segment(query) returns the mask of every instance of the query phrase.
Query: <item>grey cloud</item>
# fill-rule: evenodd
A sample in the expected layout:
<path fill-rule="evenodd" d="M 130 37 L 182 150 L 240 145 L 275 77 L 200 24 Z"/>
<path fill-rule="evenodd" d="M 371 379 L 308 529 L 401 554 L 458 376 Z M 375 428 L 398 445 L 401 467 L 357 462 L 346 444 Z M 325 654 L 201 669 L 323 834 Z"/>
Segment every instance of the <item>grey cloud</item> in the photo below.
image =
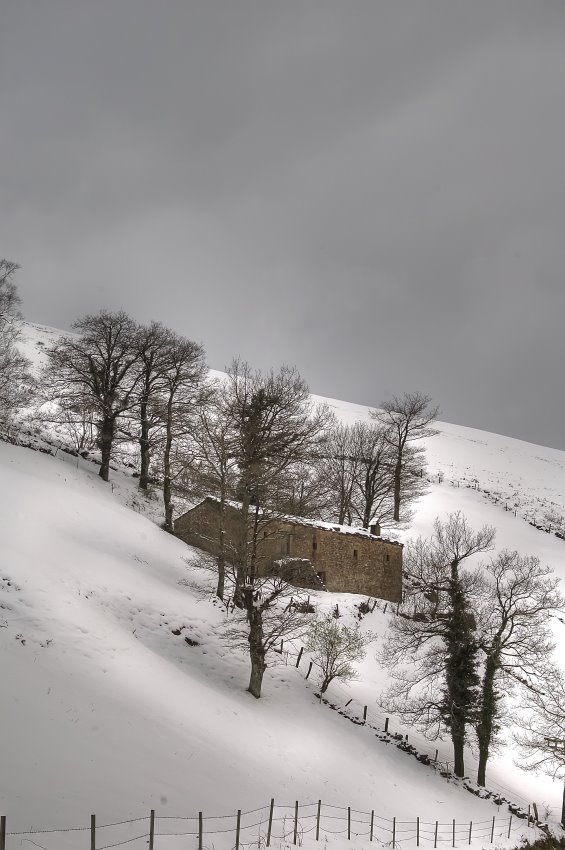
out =
<path fill-rule="evenodd" d="M 216 369 L 239 353 L 260 367 L 295 362 L 316 392 L 374 405 L 389 393 L 418 387 L 437 397 L 447 419 L 564 447 L 560 386 L 564 347 L 559 321 L 565 306 L 565 173 L 561 165 L 565 141 L 565 8 L 560 0 L 540 2 L 455 0 L 280 3 L 273 0 L 113 2 L 6 0 L 0 26 L 0 101 L 5 119 L 0 145 L 0 252 L 21 262 L 20 286 L 29 318 L 65 327 L 85 310 L 124 307 L 141 320 L 157 318 L 204 342 Z"/>

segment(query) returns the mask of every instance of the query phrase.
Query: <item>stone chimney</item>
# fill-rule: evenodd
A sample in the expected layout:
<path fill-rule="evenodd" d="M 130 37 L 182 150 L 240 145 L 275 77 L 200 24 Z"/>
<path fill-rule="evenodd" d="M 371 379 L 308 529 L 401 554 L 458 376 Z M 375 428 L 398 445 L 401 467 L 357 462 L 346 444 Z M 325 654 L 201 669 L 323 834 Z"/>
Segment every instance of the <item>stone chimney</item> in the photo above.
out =
<path fill-rule="evenodd" d="M 381 537 L 381 528 L 380 524 L 377 522 L 370 526 L 370 531 L 371 535 L 377 536 Z"/>

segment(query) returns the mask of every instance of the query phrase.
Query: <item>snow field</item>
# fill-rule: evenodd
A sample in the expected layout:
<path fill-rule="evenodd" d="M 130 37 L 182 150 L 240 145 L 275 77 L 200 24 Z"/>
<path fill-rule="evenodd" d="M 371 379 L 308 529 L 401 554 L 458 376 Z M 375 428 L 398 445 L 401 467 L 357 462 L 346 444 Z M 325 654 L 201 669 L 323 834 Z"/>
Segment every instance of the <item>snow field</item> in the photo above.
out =
<path fill-rule="evenodd" d="M 323 800 L 320 838 L 335 847 L 368 848 L 370 812 L 375 811 L 374 842 L 391 846 L 393 818 L 398 848 L 416 846 L 416 818 L 420 818 L 422 846 L 433 846 L 436 819 L 439 846 L 452 846 L 452 819 L 456 820 L 456 846 L 468 846 L 469 821 L 473 821 L 472 846 L 516 846 L 529 831 L 515 817 L 507 839 L 509 812 L 460 789 L 391 744 L 384 744 L 369 727 L 356 726 L 315 699 L 315 673 L 305 682 L 306 654 L 298 671 L 291 662 L 268 669 L 261 701 L 247 695 L 248 662 L 222 642 L 222 610 L 210 594 L 210 575 L 198 567 L 198 553 L 157 528 L 159 504 L 138 496 L 135 479 L 115 472 L 112 487 L 100 481 L 94 464 L 59 453 L 56 458 L 0 443 L 0 694 L 0 814 L 7 814 L 8 832 L 80 826 L 81 832 L 8 835 L 7 850 L 32 842 L 49 850 L 88 847 L 90 814 L 97 813 L 97 849 L 128 840 L 132 848 L 147 846 L 149 810 L 157 811 L 155 848 L 198 847 L 198 812 L 203 812 L 204 847 L 234 847 L 236 809 L 255 812 L 242 816 L 241 845 L 265 845 L 269 800 L 276 800 L 272 846 L 293 846 L 294 802 L 300 801 L 297 843 L 314 847 L 317 801 Z M 430 534 L 434 518 L 460 509 L 475 529 L 486 523 L 497 527 L 497 546 L 535 555 L 565 578 L 565 542 L 530 526 L 522 515 L 550 510 L 565 512 L 565 453 L 464 427 L 439 423 L 440 434 L 427 442 L 431 492 L 420 501 L 412 526 L 399 539 Z M 533 800 L 559 816 L 562 784 L 518 770 L 511 750 L 503 750 L 489 765 L 489 785 L 522 805 Z M 370 646 L 355 683 L 329 686 L 328 700 L 358 719 L 367 704 L 369 721 L 378 731 L 384 716 L 376 701 L 386 679 Z M 60 331 L 27 324 L 25 350 L 39 369 L 43 349 Z M 390 731 L 406 734 L 417 749 L 450 761 L 449 742 L 429 742 L 391 717 Z M 354 621 L 359 596 L 312 594 L 320 611 L 338 605 L 346 623 Z M 325 399 L 345 422 L 368 417 L 367 407 Z M 382 603 L 361 625 L 383 637 L 390 613 Z M 347 805 L 353 807 L 351 839 L 347 841 Z M 563 641 L 563 623 L 554 621 L 557 639 Z M 469 777 L 474 775 L 473 752 L 467 754 Z M 138 818 L 132 823 L 102 828 L 103 824 Z M 496 819 L 493 845 L 490 841 L 493 814 Z M 502 507 L 516 505 L 517 516 Z M 188 834 L 164 837 L 164 831 Z"/>
<path fill-rule="evenodd" d="M 221 639 L 221 612 L 207 593 L 208 574 L 190 564 L 191 549 L 123 505 L 86 462 L 77 469 L 64 460 L 0 443 L 2 564 L 0 654 L 2 693 L 0 811 L 7 815 L 8 831 L 87 826 L 93 811 L 101 824 L 146 816 L 154 808 L 159 816 L 227 814 L 267 806 L 272 796 L 280 806 L 317 802 L 371 812 L 380 818 L 415 823 L 417 817 L 445 823 L 489 822 L 497 808 L 460 790 L 394 747 L 381 743 L 370 730 L 354 726 L 315 700 L 315 682 L 307 682 L 292 664 L 267 670 L 263 698 L 257 702 L 245 690 L 248 674 L 247 659 L 226 648 Z M 38 842 L 49 850 L 86 845 L 87 833 L 76 843 L 77 832 L 37 836 Z M 8 836 L 7 848 L 19 847 L 22 837 Z M 360 598 L 343 596 L 335 600 L 345 607 Z M 118 840 L 131 837 L 130 827 L 122 825 Z M 188 846 L 171 837 L 159 846 Z M 198 643 L 189 647 L 185 635 Z"/>

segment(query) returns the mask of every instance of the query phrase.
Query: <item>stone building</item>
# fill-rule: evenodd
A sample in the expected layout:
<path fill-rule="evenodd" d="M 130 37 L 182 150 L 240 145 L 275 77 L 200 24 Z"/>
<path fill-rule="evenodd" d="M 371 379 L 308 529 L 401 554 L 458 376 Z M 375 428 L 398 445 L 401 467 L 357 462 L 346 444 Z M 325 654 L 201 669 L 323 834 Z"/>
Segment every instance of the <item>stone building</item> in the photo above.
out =
<path fill-rule="evenodd" d="M 258 522 L 257 541 L 257 572 L 258 576 L 279 575 L 295 586 L 314 589 L 325 589 L 331 592 L 351 592 L 398 602 L 402 596 L 402 544 L 351 526 L 342 526 L 292 517 L 269 519 L 261 517 Z M 187 543 L 215 555 L 218 551 L 220 516 L 219 501 L 209 497 L 175 520 L 175 534 Z M 236 505 L 230 504 L 224 510 L 224 542 L 228 559 L 236 553 L 238 548 L 238 511 Z"/>

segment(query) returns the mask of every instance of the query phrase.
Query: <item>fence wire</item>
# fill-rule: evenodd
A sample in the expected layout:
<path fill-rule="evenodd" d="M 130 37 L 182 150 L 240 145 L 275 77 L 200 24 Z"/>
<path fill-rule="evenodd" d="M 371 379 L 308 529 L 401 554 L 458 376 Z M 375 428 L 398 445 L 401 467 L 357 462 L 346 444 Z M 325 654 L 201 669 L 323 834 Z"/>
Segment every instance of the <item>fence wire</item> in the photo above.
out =
<path fill-rule="evenodd" d="M 235 836 L 230 846 L 240 848 L 251 842 L 283 841 L 300 845 L 304 836 L 316 834 L 316 838 L 345 836 L 347 840 L 361 838 L 403 849 L 408 843 L 412 846 L 442 846 L 462 847 L 480 840 L 485 846 L 497 839 L 510 837 L 515 832 L 534 824 L 512 815 L 504 818 L 495 815 L 492 819 L 464 822 L 453 820 L 389 819 L 373 811 L 358 810 L 351 807 L 319 802 L 276 804 L 273 799 L 270 804 L 243 811 L 207 816 L 204 812 L 193 815 L 156 815 L 154 811 L 147 817 L 139 817 L 97 824 L 93 818 L 90 826 L 78 826 L 56 829 L 7 830 L 5 817 L 0 828 L 0 846 L 9 847 L 5 839 L 90 831 L 91 846 L 99 850 L 107 850 L 142 841 L 153 850 L 159 839 L 191 837 L 195 839 L 195 846 L 202 848 L 206 839 L 222 835 Z M 115 841 L 98 845 L 96 841 L 98 831 L 137 824 L 142 821 L 149 825 L 149 831 L 133 836 L 117 835 Z M 191 826 L 187 829 L 174 830 L 158 828 L 159 824 L 171 824 L 174 820 Z M 251 823 L 245 823 L 244 818 L 254 816 Z"/>

